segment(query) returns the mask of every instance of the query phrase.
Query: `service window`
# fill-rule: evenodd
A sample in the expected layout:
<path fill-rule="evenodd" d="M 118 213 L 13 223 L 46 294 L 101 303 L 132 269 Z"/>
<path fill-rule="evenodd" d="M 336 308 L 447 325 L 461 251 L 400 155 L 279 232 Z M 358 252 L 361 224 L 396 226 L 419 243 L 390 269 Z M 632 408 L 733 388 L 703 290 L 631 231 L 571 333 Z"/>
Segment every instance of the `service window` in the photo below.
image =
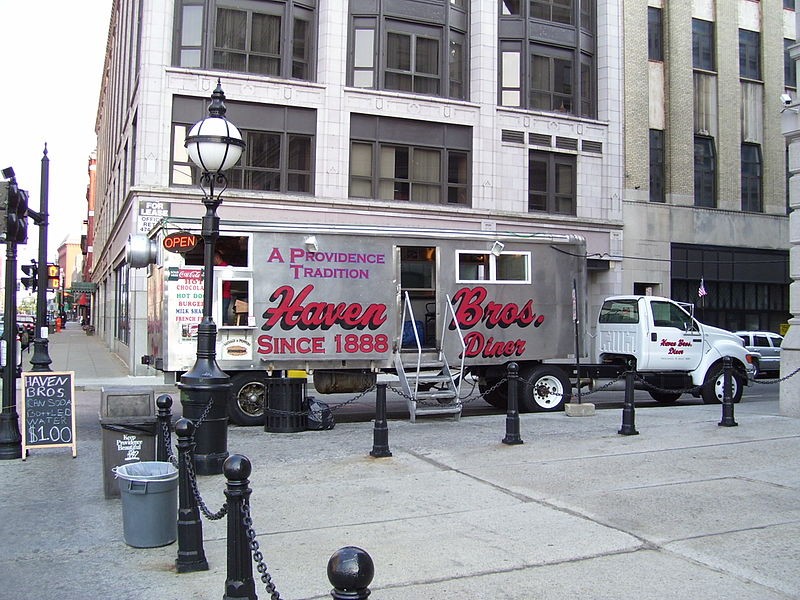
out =
<path fill-rule="evenodd" d="M 217 289 L 220 295 L 220 301 L 215 304 L 220 307 L 218 323 L 225 327 L 246 327 L 250 325 L 252 298 L 251 299 L 252 282 L 248 279 L 226 278 L 224 274 L 220 276 L 220 284 Z"/>
<path fill-rule="evenodd" d="M 213 316 L 216 323 L 224 327 L 248 327 L 252 321 L 252 300 L 251 236 L 240 236 L 220 235 L 215 245 L 214 268 L 215 291 Z M 190 266 L 204 266 L 204 245 L 201 240 L 197 247 L 184 255 L 185 265 Z"/>
<path fill-rule="evenodd" d="M 481 282 L 514 283 L 530 283 L 531 275 L 530 252 L 503 252 L 496 254 L 491 252 L 457 251 L 456 272 L 457 283 Z"/>

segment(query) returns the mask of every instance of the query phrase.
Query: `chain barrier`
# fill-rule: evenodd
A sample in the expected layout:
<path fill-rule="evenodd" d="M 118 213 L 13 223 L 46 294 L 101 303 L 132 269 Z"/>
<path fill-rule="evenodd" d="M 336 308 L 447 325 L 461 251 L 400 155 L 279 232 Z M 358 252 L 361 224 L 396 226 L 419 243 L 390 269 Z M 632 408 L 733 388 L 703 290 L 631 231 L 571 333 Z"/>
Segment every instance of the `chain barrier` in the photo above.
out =
<path fill-rule="evenodd" d="M 328 405 L 329 409 L 333 413 L 359 400 L 364 396 L 369 393 L 376 390 L 377 386 L 375 385 L 365 389 L 352 398 L 344 402 L 338 404 Z M 267 411 L 272 415 L 286 417 L 298 416 L 302 417 L 308 414 L 308 410 L 295 411 L 269 408 L 268 406 Z"/>
<path fill-rule="evenodd" d="M 198 507 L 204 516 L 210 520 L 218 520 L 226 516 L 228 512 L 228 505 L 225 501 L 219 511 L 215 512 L 211 512 L 206 505 L 201 495 L 197 484 L 197 480 L 191 452 L 185 453 L 185 463 L 187 471 L 189 484 Z"/>
<path fill-rule="evenodd" d="M 644 389 L 658 393 L 669 394 L 700 394 L 703 388 L 709 385 L 712 387 L 717 383 L 713 380 L 710 380 L 700 385 L 695 385 L 688 388 L 662 388 L 646 381 L 638 372 L 634 371 L 634 379 L 641 384 Z"/>
<path fill-rule="evenodd" d="M 171 434 L 171 428 L 169 420 L 165 419 L 161 422 L 162 432 L 165 448 L 166 455 L 169 462 L 174 466 L 179 468 L 179 462 L 172 449 Z"/>
<path fill-rule="evenodd" d="M 262 554 L 259 548 L 259 544 L 257 540 L 250 511 L 249 500 L 245 499 L 242 504 L 241 509 L 244 524 L 253 560 L 260 575 L 260 579 L 264 584 L 266 589 L 270 594 L 271 600 L 280 600 L 280 595 L 275 586 L 269 573 Z"/>
<path fill-rule="evenodd" d="M 777 383 L 781 383 L 787 380 L 795 375 L 800 371 L 800 366 L 792 372 L 782 377 L 774 379 L 769 379 L 757 380 L 753 377 L 748 378 L 750 382 L 755 384 L 764 385 Z"/>

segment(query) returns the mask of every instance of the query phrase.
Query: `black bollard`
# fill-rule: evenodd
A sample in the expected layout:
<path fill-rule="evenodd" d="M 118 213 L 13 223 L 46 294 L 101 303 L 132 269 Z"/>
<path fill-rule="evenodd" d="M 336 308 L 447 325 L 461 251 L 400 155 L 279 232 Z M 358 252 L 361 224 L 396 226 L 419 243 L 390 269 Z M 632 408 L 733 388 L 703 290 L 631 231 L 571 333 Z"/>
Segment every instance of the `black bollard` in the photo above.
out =
<path fill-rule="evenodd" d="M 730 356 L 725 356 L 723 359 L 723 391 L 722 414 L 722 419 L 718 425 L 726 427 L 732 427 L 739 425 L 734 419 L 734 406 L 732 398 L 732 360 Z"/>
<path fill-rule="evenodd" d="M 158 429 L 157 434 L 156 461 L 168 462 L 169 458 L 169 449 L 170 441 L 168 434 L 172 425 L 171 421 L 172 417 L 171 407 L 173 402 L 172 397 L 167 394 L 161 394 L 156 400 Z"/>
<path fill-rule="evenodd" d="M 626 372 L 625 378 L 626 382 L 622 426 L 618 433 L 621 435 L 639 435 L 635 428 L 634 386 L 634 372 L 630 370 Z"/>
<path fill-rule="evenodd" d="M 195 429 L 194 423 L 188 419 L 182 418 L 175 424 L 175 431 L 177 436 L 179 480 L 179 501 L 177 534 L 178 540 L 178 552 L 176 560 L 176 569 L 178 573 L 182 573 L 208 570 L 209 566 L 204 553 L 202 522 L 191 479 L 188 466 L 195 444 L 193 436 Z"/>
<path fill-rule="evenodd" d="M 232 454 L 223 462 L 223 472 L 227 480 L 225 493 L 228 508 L 227 517 L 227 576 L 223 600 L 242 599 L 257 600 L 253 575 L 250 544 L 242 510 L 249 499 L 251 492 L 248 479 L 252 468 L 249 459 L 243 455 Z"/>
<path fill-rule="evenodd" d="M 524 443 L 520 436 L 520 423 L 518 405 L 518 398 L 519 380 L 518 376 L 519 368 L 517 363 L 512 362 L 507 365 L 507 374 L 508 382 L 507 386 L 508 394 L 508 401 L 506 423 L 506 434 L 501 443 L 509 445 L 518 445 Z"/>
<path fill-rule="evenodd" d="M 386 416 L 386 392 L 387 384 L 380 382 L 377 386 L 376 401 L 375 418 L 373 434 L 373 447 L 369 454 L 374 457 L 391 457 L 392 455 L 388 445 L 388 426 Z"/>
<path fill-rule="evenodd" d="M 353 546 L 348 546 L 339 549 L 330 557 L 327 567 L 327 576 L 332 585 L 331 596 L 334 600 L 366 600 L 371 593 L 368 587 L 374 578 L 374 564 L 369 554 L 363 549 Z"/>

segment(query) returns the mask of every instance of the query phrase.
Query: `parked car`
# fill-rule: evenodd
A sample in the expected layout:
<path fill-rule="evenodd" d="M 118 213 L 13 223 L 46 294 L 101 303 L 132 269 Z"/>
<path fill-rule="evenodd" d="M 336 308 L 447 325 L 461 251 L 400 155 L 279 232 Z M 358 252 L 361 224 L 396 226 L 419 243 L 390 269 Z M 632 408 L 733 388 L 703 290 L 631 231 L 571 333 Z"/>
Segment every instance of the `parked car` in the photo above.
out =
<path fill-rule="evenodd" d="M 36 319 L 34 315 L 24 314 L 17 314 L 17 322 L 20 333 L 20 340 L 24 349 L 32 342 L 35 337 Z"/>
<path fill-rule="evenodd" d="M 739 331 L 735 332 L 742 340 L 745 346 L 749 351 L 758 352 L 760 355 L 758 369 L 758 373 L 768 373 L 777 374 L 780 370 L 780 365 L 781 345 L 784 338 L 776 333 L 760 331 Z"/>

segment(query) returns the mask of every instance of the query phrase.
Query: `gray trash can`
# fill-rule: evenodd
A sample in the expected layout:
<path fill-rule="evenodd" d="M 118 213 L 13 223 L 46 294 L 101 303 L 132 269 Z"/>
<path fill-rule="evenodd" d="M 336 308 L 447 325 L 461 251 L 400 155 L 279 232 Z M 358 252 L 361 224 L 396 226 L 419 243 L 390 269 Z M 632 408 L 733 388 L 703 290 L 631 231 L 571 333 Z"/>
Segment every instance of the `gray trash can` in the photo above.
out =
<path fill-rule="evenodd" d="M 125 543 L 133 547 L 142 548 L 158 547 L 173 543 L 177 537 L 178 489 L 178 469 L 169 462 L 151 461 L 143 461 L 119 466 L 113 469 L 117 477 L 122 501 L 123 535 Z"/>

